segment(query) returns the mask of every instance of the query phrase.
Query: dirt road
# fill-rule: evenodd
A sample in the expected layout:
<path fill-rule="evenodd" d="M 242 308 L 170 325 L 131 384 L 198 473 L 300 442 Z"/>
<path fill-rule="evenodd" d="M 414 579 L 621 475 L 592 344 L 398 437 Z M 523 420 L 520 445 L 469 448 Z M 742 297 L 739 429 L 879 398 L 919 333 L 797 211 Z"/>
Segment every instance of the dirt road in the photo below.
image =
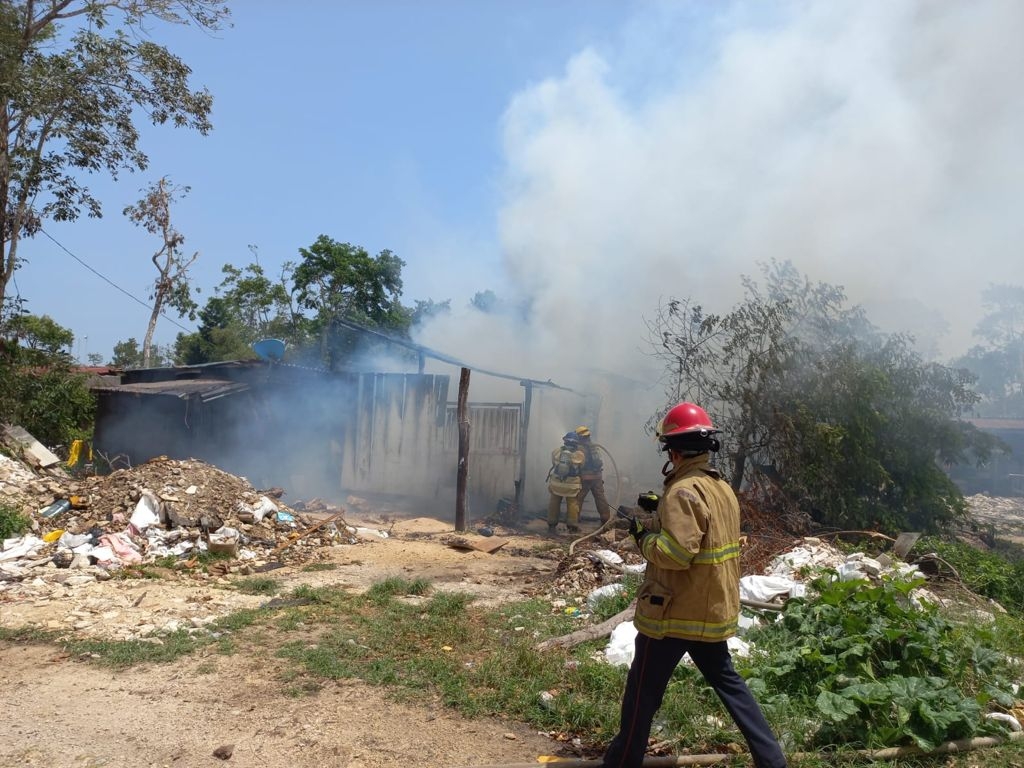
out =
<path fill-rule="evenodd" d="M 0 705 L 6 724 L 0 746 L 0 765 L 56 768 L 238 766 L 268 768 L 365 768 L 416 764 L 420 768 L 528 761 L 558 748 L 550 739 L 517 725 L 489 720 L 467 720 L 445 711 L 439 704 L 409 706 L 388 701 L 381 691 L 354 681 L 331 682 L 313 696 L 289 697 L 276 659 L 253 652 L 224 656 L 212 650 L 164 665 L 147 665 L 116 673 L 85 660 L 66 657 L 60 647 L 0 643 Z M 331 548 L 328 560 L 335 569 L 313 572 L 289 567 L 272 572 L 283 594 L 300 585 L 340 585 L 357 591 L 390 576 L 430 579 L 435 588 L 473 593 L 480 602 L 493 603 L 533 593 L 549 581 L 559 560 L 546 555 L 542 537 L 513 538 L 495 554 L 455 550 L 444 543 L 451 526 L 423 518 L 395 523 L 390 538 Z M 267 598 L 241 594 L 220 583 L 198 588 L 188 580 L 117 580 L 59 588 L 56 594 L 38 585 L 36 594 L 5 595 L 0 603 L 0 625 L 10 628 L 27 624 L 95 637 L 128 625 L 165 626 L 168 621 L 187 622 L 200 611 L 203 618 L 259 604 Z M 213 755 L 215 750 L 231 746 L 227 761 Z"/>

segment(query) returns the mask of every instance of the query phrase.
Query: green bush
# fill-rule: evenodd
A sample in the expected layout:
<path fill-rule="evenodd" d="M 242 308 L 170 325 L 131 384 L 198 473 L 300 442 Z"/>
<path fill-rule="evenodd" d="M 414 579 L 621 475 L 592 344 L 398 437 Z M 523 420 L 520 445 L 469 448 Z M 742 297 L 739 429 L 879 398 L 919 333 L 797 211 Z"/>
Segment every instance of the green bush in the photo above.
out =
<path fill-rule="evenodd" d="M 775 706 L 802 711 L 819 726 L 807 735 L 810 748 L 841 744 L 870 747 L 913 744 L 928 750 L 943 741 L 970 737 L 986 729 L 980 710 L 993 699 L 1007 707 L 1013 702 L 1004 658 L 983 641 L 983 628 L 973 627 L 969 634 L 927 605 L 915 606 L 910 593 L 924 581 L 886 580 L 879 584 L 862 581 L 836 582 L 825 576 L 814 581 L 811 588 L 819 594 L 812 600 L 789 600 L 780 621 L 752 632 L 747 638 L 758 650 L 756 667 L 749 685 L 771 710 Z"/>
<path fill-rule="evenodd" d="M 11 538 L 19 536 L 28 530 L 31 522 L 29 518 L 10 506 L 0 504 L 0 539 Z"/>
<path fill-rule="evenodd" d="M 994 553 L 982 551 L 964 542 L 933 537 L 924 537 L 915 546 L 914 551 L 918 553 L 934 553 L 954 569 L 967 587 L 974 593 L 993 599 L 1009 610 L 1019 613 L 1024 612 L 1024 562 L 1013 563 Z"/>
<path fill-rule="evenodd" d="M 67 361 L 62 358 L 55 358 L 42 367 L 27 364 L 9 349 L 0 359 L 0 422 L 17 424 L 23 427 L 42 443 L 52 448 L 61 445 L 69 445 L 73 440 L 90 436 L 93 428 L 96 403 L 86 384 L 86 377 L 71 371 Z"/>

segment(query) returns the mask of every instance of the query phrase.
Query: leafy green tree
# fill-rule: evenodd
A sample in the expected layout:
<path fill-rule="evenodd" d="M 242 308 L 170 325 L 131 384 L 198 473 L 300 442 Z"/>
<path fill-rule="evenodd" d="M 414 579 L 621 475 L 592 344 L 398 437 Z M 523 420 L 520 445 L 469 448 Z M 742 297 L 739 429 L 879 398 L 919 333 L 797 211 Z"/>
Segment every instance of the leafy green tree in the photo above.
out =
<path fill-rule="evenodd" d="M 293 264 L 285 263 L 279 281 L 272 281 L 257 262 L 241 268 L 229 264 L 222 267 L 224 278 L 199 314 L 200 324 L 196 333 L 178 335 L 175 347 L 175 360 L 183 365 L 253 357 L 252 343 L 264 338 L 278 338 L 286 343 L 289 357 L 295 357 L 309 341 L 308 323 L 292 306 L 290 293 L 286 280 L 293 268 Z"/>
<path fill-rule="evenodd" d="M 228 360 L 248 359 L 254 357 L 251 347 L 253 333 L 232 313 L 232 309 L 224 297 L 215 296 L 208 299 L 203 309 L 198 312 L 200 324 L 196 332 L 189 334 L 178 334 L 174 350 L 174 359 L 177 364 L 191 365 Z"/>
<path fill-rule="evenodd" d="M 164 350 L 155 344 L 151 351 L 151 359 L 149 365 L 145 365 L 142 351 L 137 341 L 133 336 L 127 340 L 118 342 L 114 345 L 113 354 L 110 365 L 117 368 L 127 369 L 147 367 L 162 367 L 169 364 L 169 359 Z"/>
<path fill-rule="evenodd" d="M 71 440 L 87 436 L 91 432 L 96 402 L 87 387 L 85 377 L 73 372 L 73 360 L 67 350 L 73 342 L 73 333 L 46 316 L 40 317 L 22 314 L 7 320 L 0 328 L 0 422 L 21 425 L 43 443 L 52 447 L 69 444 Z"/>
<path fill-rule="evenodd" d="M 310 247 L 299 249 L 302 257 L 293 274 L 294 285 L 293 289 L 300 307 L 314 311 L 310 326 L 320 340 L 321 357 L 332 370 L 361 350 L 362 336 L 345 325 L 346 321 L 386 332 L 406 335 L 411 322 L 411 312 L 399 302 L 402 291 L 401 270 L 406 263 L 387 249 L 372 257 L 364 248 L 336 241 L 322 234 Z"/>
<path fill-rule="evenodd" d="M 977 399 L 969 372 L 923 361 L 905 336 L 884 336 L 875 330 L 858 307 L 848 308 L 842 288 L 803 279 L 788 263 L 766 265 L 764 288 L 747 278 L 745 300 L 725 315 L 706 314 L 701 306 L 672 298 L 649 326 L 652 348 L 665 363 L 669 402 L 691 398 L 708 408 L 724 431 L 722 455 L 734 486 L 760 490 L 766 503 L 797 511 L 825 526 L 872 528 L 893 531 L 909 527 L 932 530 L 961 515 L 965 509 L 962 496 L 940 465 L 985 460 L 998 443 L 959 418 Z"/>
<path fill-rule="evenodd" d="M 989 417 L 1024 418 L 1024 287 L 1011 285 L 990 285 L 982 294 L 982 305 L 987 311 L 973 333 L 983 341 L 965 354 L 955 363 L 969 369 L 978 377 L 977 388 L 983 399 L 976 409 L 980 415 Z"/>
<path fill-rule="evenodd" d="M 8 284 L 24 261 L 19 249 L 22 239 L 36 235 L 48 220 L 72 221 L 82 214 L 101 216 L 101 204 L 80 179 L 87 173 L 104 172 L 116 178 L 121 171 L 145 170 L 149 159 L 139 146 L 138 120 L 144 117 L 156 125 L 167 124 L 209 132 L 212 97 L 206 90 L 192 90 L 189 84 L 190 70 L 182 60 L 147 36 L 156 23 L 193 25 L 207 31 L 218 30 L 229 16 L 224 0 L 16 0 L 0 3 L 0 133 L 4 138 L 0 151 L 0 307 L 4 304 Z M 111 28 L 118 20 L 123 28 Z"/>
<path fill-rule="evenodd" d="M 72 331 L 60 325 L 47 315 L 38 316 L 29 314 L 20 314 L 10 319 L 7 324 L 7 334 L 17 340 L 24 348 L 24 357 L 30 360 L 34 359 L 44 362 L 63 356 L 67 356 L 74 341 L 74 335 Z"/>
<path fill-rule="evenodd" d="M 500 307 L 500 302 L 493 290 L 489 289 L 475 293 L 470 302 L 472 307 L 484 313 L 494 313 L 498 311 Z"/>

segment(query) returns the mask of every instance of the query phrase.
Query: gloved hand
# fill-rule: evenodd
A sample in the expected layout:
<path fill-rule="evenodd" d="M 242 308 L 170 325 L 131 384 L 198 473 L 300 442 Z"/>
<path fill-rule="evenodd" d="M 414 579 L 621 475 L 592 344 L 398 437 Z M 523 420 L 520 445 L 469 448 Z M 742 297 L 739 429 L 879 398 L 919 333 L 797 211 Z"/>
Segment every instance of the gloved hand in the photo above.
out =
<path fill-rule="evenodd" d="M 654 513 L 657 509 L 658 503 L 660 498 L 658 494 L 653 491 L 648 491 L 643 493 L 639 494 L 637 501 L 637 506 L 647 512 Z"/>
<path fill-rule="evenodd" d="M 644 537 L 650 534 L 650 531 L 647 531 L 639 520 L 633 517 L 628 530 L 629 534 L 633 537 L 638 549 L 642 550 L 642 542 Z"/>

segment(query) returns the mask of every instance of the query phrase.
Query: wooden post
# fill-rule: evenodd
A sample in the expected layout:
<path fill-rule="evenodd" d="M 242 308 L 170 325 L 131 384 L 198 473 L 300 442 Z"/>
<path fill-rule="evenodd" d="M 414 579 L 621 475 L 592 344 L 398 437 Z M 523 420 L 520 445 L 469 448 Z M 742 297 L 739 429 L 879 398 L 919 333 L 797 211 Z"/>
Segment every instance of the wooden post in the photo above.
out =
<path fill-rule="evenodd" d="M 466 531 L 466 489 L 468 477 L 469 444 L 470 440 L 470 426 L 467 403 L 470 374 L 470 369 L 463 367 L 461 370 L 457 406 L 458 432 L 458 458 L 455 527 L 457 531 Z"/>
<path fill-rule="evenodd" d="M 531 381 L 525 380 L 520 383 L 525 389 L 523 413 L 520 428 L 519 451 L 519 476 L 515 486 L 516 521 L 522 516 L 522 502 L 525 486 L 528 434 L 530 419 L 533 386 Z"/>

